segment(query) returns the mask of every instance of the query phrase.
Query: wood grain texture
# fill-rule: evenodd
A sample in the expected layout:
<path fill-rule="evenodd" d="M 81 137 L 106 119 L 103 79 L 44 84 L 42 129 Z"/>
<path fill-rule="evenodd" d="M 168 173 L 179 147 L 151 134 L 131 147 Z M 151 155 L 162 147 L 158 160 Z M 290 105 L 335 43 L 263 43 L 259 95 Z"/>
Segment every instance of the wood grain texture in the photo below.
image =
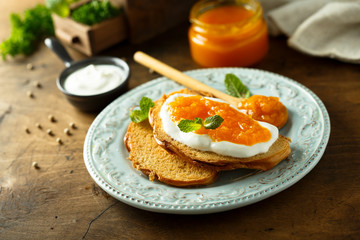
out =
<path fill-rule="evenodd" d="M 271 38 L 269 55 L 254 67 L 287 76 L 305 85 L 321 98 L 328 110 L 331 122 L 331 134 L 329 144 L 320 162 L 306 177 L 290 188 L 268 199 L 249 206 L 222 213 L 194 216 L 170 215 L 147 212 L 126 205 L 110 197 L 96 185 L 88 173 L 83 162 L 82 149 L 87 130 L 95 116 L 80 112 L 71 106 L 57 89 L 55 80 L 64 67 L 63 63 L 49 50 L 42 45 L 33 56 L 0 62 L 0 239 L 167 239 L 353 239 L 358 239 L 360 232 L 360 134 L 360 66 L 333 60 L 306 56 L 287 47 L 285 38 Z M 133 46 L 123 42 L 101 54 L 126 57 L 132 71 L 130 86 L 132 88 L 158 77 L 132 60 L 134 51 L 141 50 L 183 71 L 200 68 L 191 60 L 187 42 L 187 22 L 145 43 Z M 18 1 L 0 1 L 0 24 L 8 23 L 9 11 L 20 11 L 31 4 L 27 0 L 25 5 Z M 68 127 L 69 122 L 75 122 L 78 128 L 71 129 L 72 135 L 67 137 L 62 130 Z M 0 29 L 0 39 L 4 39 L 8 34 L 9 27 Z M 71 51 L 71 55 L 76 59 L 84 58 L 81 54 Z M 48 114 L 54 115 L 57 121 L 53 123 L 48 120 Z M 46 132 L 49 127 L 56 134 L 50 137 Z M 57 145 L 56 137 L 61 137 L 64 145 Z M 31 165 L 35 160 L 41 168 L 37 170 Z M 30 71 L 25 67 L 29 63 L 33 64 L 34 70 Z M 40 81 L 42 88 L 34 87 L 34 81 Z M 34 99 L 27 96 L 27 91 L 33 91 Z M 42 129 L 36 128 L 35 123 L 41 123 Z M 29 135 L 25 131 L 26 126 L 30 131 Z"/>

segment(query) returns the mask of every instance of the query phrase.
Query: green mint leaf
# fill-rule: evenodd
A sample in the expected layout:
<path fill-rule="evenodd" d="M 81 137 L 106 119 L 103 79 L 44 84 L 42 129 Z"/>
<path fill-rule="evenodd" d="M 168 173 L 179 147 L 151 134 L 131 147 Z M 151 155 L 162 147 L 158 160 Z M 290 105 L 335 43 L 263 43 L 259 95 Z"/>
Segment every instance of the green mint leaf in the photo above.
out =
<path fill-rule="evenodd" d="M 130 113 L 130 118 L 132 122 L 139 123 L 143 121 L 148 118 L 148 114 L 144 114 L 142 111 L 137 109 L 138 110 L 132 110 Z"/>
<path fill-rule="evenodd" d="M 242 98 L 246 98 L 250 97 L 250 93 L 249 89 L 245 86 L 237 76 L 233 74 L 226 74 L 224 82 L 225 84 L 226 90 L 228 94 L 234 97 Z"/>
<path fill-rule="evenodd" d="M 224 120 L 221 116 L 217 115 L 216 115 L 209 117 L 205 119 L 204 123 L 204 127 L 207 129 L 215 129 L 219 127 L 222 123 Z"/>
<path fill-rule="evenodd" d="M 150 108 L 154 107 L 155 104 L 154 103 L 151 99 L 146 97 L 142 97 L 142 99 L 141 99 L 139 104 L 141 111 L 147 114 L 148 114 L 148 113 L 150 109 Z"/>
<path fill-rule="evenodd" d="M 199 120 L 181 120 L 177 126 L 178 126 L 180 130 L 186 133 L 195 131 L 201 128 L 202 126 L 202 120 L 201 118 L 201 123 L 199 123 Z"/>
<path fill-rule="evenodd" d="M 178 126 L 180 130 L 186 133 L 191 132 L 198 130 L 203 126 L 207 129 L 215 129 L 219 127 L 224 120 L 221 116 L 217 115 L 215 115 L 205 119 L 204 124 L 203 123 L 203 119 L 201 118 L 196 118 L 193 120 L 181 120 L 177 126 Z"/>
<path fill-rule="evenodd" d="M 139 109 L 135 109 L 130 111 L 130 118 L 132 122 L 139 123 L 147 119 L 148 117 L 149 112 L 150 108 L 154 107 L 155 104 L 154 103 L 151 99 L 146 97 L 142 97 L 139 104 L 140 107 L 140 111 Z"/>
<path fill-rule="evenodd" d="M 201 118 L 195 118 L 194 122 L 199 124 L 202 125 L 203 125 L 203 119 Z"/>

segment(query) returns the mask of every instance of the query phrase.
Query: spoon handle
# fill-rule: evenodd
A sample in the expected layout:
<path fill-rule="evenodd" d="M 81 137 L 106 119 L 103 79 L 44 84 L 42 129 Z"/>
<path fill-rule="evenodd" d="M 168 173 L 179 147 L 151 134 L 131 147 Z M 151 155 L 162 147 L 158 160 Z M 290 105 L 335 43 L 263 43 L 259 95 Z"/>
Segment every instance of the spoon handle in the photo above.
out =
<path fill-rule="evenodd" d="M 44 40 L 45 45 L 53 51 L 64 63 L 66 67 L 70 67 L 73 61 L 73 59 L 71 58 L 66 50 L 62 44 L 54 37 L 49 37 Z"/>
<path fill-rule="evenodd" d="M 218 90 L 210 87 L 207 85 L 191 77 L 184 74 L 178 70 L 140 51 L 139 51 L 134 54 L 134 60 L 139 63 L 153 70 L 166 77 L 191 89 L 199 91 L 204 91 L 212 94 L 216 97 L 220 99 L 224 100 L 233 105 L 237 106 L 238 101 L 239 100 Z"/>

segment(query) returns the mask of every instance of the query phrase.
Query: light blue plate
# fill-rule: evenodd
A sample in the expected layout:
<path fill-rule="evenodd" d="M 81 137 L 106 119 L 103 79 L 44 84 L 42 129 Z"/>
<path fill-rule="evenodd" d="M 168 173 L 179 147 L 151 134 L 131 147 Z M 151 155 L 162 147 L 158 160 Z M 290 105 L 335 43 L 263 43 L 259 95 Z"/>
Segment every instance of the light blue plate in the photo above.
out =
<path fill-rule="evenodd" d="M 190 188 L 179 188 L 166 185 L 156 181 L 149 181 L 147 177 L 132 167 L 123 140 L 129 121 L 129 109 L 138 104 L 143 95 L 155 100 L 164 94 L 183 88 L 183 87 L 165 78 L 161 78 L 151 81 L 136 88 L 121 96 L 102 111 L 96 118 L 90 127 L 84 143 L 84 158 L 85 164 L 91 176 L 99 186 L 116 199 L 132 206 L 146 210 L 157 212 L 181 214 L 203 214 L 224 211 L 248 205 L 262 200 L 280 192 L 291 186 L 302 178 L 317 164 L 324 152 L 330 135 L 330 121 L 329 116 L 324 105 L 316 95 L 304 86 L 288 78 L 272 73 L 259 70 L 242 68 L 222 68 L 218 69 L 206 69 L 184 72 L 192 77 L 219 90 L 225 91 L 223 82 L 226 73 L 235 73 L 248 86 L 252 94 L 260 94 L 270 96 L 278 96 L 289 112 L 289 120 L 279 133 L 292 139 L 291 146 L 292 152 L 288 159 L 284 160 L 274 168 L 265 172 L 243 169 L 221 173 L 217 181 L 213 184 L 204 187 Z"/>

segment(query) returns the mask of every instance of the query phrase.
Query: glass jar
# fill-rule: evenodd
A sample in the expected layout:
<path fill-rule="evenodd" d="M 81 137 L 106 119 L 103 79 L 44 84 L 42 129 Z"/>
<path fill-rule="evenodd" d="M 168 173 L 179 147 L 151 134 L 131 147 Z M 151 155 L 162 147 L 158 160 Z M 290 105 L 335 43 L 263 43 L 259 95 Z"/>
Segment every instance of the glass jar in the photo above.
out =
<path fill-rule="evenodd" d="M 268 36 L 267 25 L 263 18 L 263 12 L 260 3 L 256 0 L 205 0 L 197 3 L 193 6 L 190 12 L 190 19 L 191 25 L 188 33 L 192 58 L 200 65 L 206 67 L 240 67 L 253 65 L 262 59 L 266 54 L 268 50 Z"/>

